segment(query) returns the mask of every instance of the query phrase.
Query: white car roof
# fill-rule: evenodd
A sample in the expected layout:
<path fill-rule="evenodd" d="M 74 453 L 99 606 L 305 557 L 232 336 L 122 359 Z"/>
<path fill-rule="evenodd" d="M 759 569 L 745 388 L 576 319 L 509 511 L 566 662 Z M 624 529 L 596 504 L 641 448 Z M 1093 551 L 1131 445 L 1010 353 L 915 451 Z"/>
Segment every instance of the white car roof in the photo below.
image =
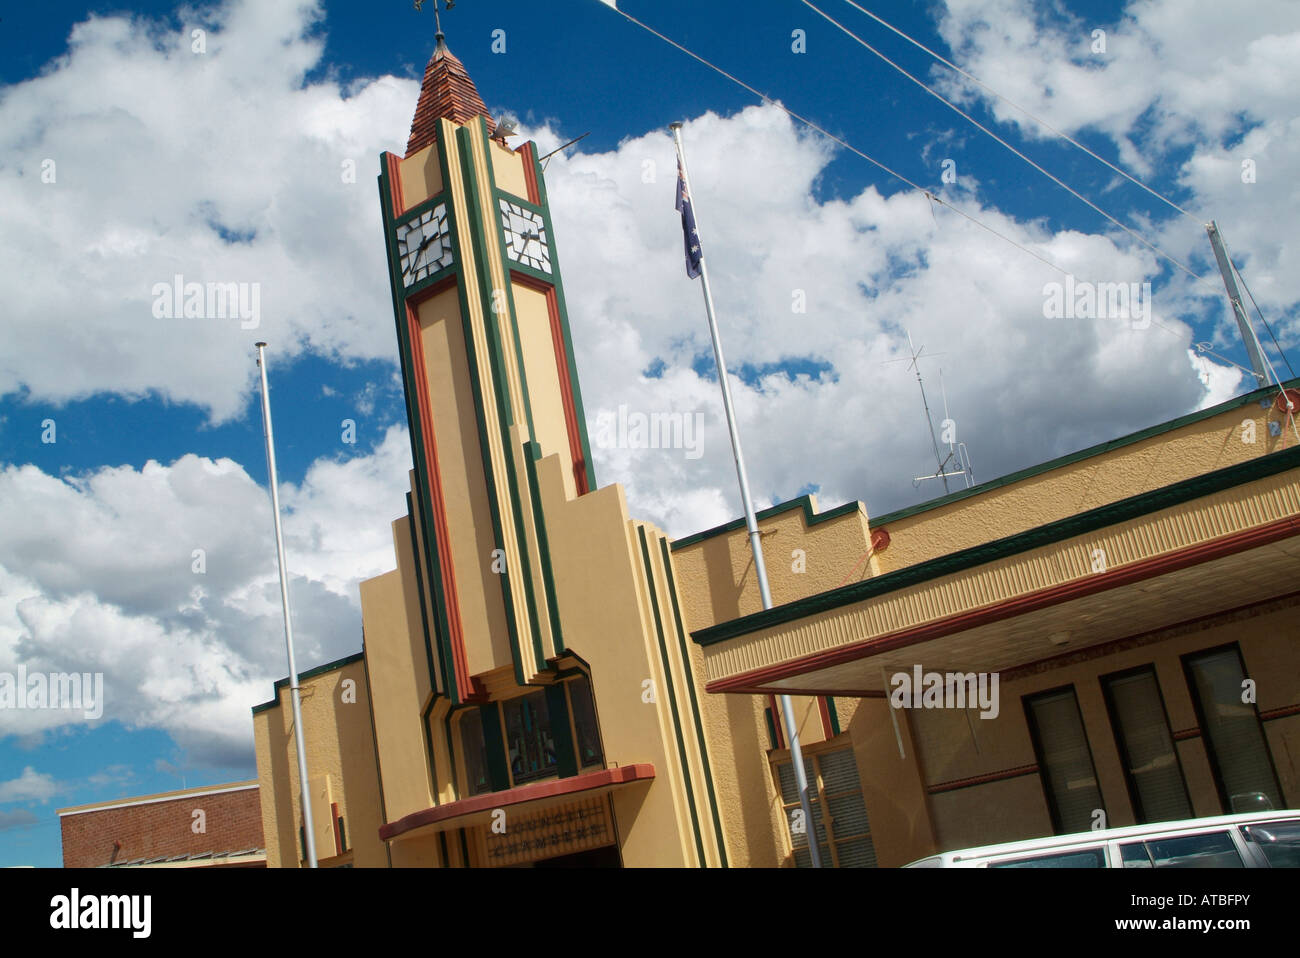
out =
<path fill-rule="evenodd" d="M 1064 846 L 1068 847 L 1103 844 L 1109 841 L 1133 838 L 1147 838 L 1187 831 L 1199 831 L 1216 827 L 1251 824 L 1279 820 L 1300 819 L 1300 809 L 1266 811 L 1156 823 L 1069 834 L 955 850 L 924 858 L 919 861 L 929 861 L 938 858 L 948 861 L 961 861 L 1016 853 L 1040 851 Z"/>

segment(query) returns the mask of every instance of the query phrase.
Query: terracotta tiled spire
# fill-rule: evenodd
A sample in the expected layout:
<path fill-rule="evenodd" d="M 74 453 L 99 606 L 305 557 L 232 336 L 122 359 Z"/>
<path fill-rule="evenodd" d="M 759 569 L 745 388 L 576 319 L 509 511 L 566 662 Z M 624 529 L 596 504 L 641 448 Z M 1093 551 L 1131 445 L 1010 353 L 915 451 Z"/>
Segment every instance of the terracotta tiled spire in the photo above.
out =
<path fill-rule="evenodd" d="M 406 152 L 407 157 L 437 140 L 437 118 L 447 118 L 458 123 L 464 123 L 478 115 L 484 115 L 489 135 L 494 131 L 494 122 L 461 61 L 448 50 L 443 34 L 438 32 L 435 50 L 426 68 Z"/>

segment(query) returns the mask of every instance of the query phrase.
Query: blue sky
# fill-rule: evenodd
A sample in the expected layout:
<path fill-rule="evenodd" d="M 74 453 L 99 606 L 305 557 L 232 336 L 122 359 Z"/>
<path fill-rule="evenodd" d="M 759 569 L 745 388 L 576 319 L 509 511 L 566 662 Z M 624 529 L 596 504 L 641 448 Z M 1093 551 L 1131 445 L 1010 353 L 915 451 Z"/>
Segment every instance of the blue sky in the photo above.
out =
<path fill-rule="evenodd" d="M 702 459 L 660 450 L 597 448 L 597 481 L 624 483 L 633 512 L 680 536 L 739 514 L 697 286 L 683 276 L 667 123 L 684 119 L 699 213 L 756 488 L 764 504 L 816 490 L 823 508 L 857 497 L 874 516 L 935 496 L 937 484 L 912 481 L 935 468 L 914 379 L 906 368 L 906 330 L 935 357 L 921 362 L 936 410 L 940 369 L 953 417 L 982 481 L 1244 392 L 1245 353 L 1231 325 L 1201 222 L 1215 217 L 1283 346 L 1294 343 L 1300 255 L 1291 235 L 1300 165 L 1293 91 L 1300 80 L 1300 9 L 1267 0 L 1247 19 L 1206 0 L 958 0 L 864 5 L 1189 210 L 1186 217 L 954 75 L 841 0 L 816 4 L 901 65 L 959 100 L 974 117 L 1205 279 L 1202 285 L 1150 252 L 798 2 L 621 0 L 618 6 L 1084 281 L 1151 283 L 1154 324 L 1140 332 L 1104 320 L 1054 324 L 1043 316 L 1044 285 L 1061 275 L 788 118 L 593 0 L 534 3 L 463 0 L 443 18 L 448 39 L 496 116 L 512 115 L 545 152 L 582 133 L 590 136 L 548 165 L 547 178 L 589 425 L 619 407 L 698 413 L 707 425 Z M 380 151 L 402 152 L 433 33 L 431 5 L 233 1 L 181 9 L 168 3 L 8 5 L 0 22 L 0 295 L 0 668 L 105 672 L 105 717 L 0 712 L 0 864 L 59 864 L 57 807 L 254 776 L 249 706 L 268 698 L 283 657 L 252 341 L 267 338 L 302 668 L 360 648 L 357 582 L 393 566 L 388 523 L 403 512 L 409 456 L 374 181 Z M 174 276 L 259 284 L 263 292 L 260 326 L 151 316 L 150 289 Z M 192 29 L 207 30 L 205 53 L 192 50 Z M 1195 342 L 1211 342 L 1219 358 L 1194 355 Z"/>

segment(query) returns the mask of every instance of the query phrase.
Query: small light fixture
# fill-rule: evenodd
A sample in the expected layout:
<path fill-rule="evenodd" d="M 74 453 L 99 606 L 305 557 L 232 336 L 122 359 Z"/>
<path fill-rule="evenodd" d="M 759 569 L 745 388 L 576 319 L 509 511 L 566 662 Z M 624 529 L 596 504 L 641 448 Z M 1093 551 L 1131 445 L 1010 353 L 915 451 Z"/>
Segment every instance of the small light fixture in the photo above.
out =
<path fill-rule="evenodd" d="M 1049 634 L 1048 639 L 1054 645 L 1060 647 L 1068 644 L 1072 634 L 1068 631 L 1059 631 Z"/>

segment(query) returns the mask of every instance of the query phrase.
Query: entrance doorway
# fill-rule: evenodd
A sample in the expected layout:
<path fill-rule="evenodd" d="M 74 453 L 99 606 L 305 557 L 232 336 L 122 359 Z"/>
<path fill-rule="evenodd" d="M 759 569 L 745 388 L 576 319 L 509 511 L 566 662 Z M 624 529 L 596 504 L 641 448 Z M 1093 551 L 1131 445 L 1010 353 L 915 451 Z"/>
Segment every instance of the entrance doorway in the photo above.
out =
<path fill-rule="evenodd" d="M 609 845 L 600 848 L 539 860 L 531 864 L 536 868 L 622 868 L 621 858 L 616 845 Z"/>

